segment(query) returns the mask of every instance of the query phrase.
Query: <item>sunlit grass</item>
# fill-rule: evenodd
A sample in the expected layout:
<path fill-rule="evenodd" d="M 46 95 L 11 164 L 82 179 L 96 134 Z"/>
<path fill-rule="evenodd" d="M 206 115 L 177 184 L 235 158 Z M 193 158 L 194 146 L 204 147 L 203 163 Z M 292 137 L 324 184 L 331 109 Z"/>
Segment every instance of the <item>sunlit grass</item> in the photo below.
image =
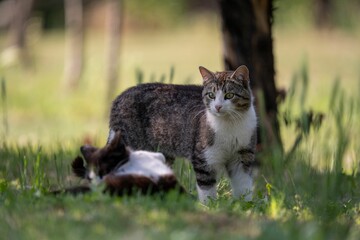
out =
<path fill-rule="evenodd" d="M 232 201 L 228 180 L 219 182 L 219 199 L 204 207 L 196 201 L 195 180 L 193 170 L 187 161 L 177 160 L 174 166 L 175 173 L 181 183 L 192 195 L 179 198 L 171 194 L 164 199 L 153 197 L 114 198 L 100 194 L 101 190 L 90 195 L 75 197 L 67 196 L 55 197 L 47 195 L 48 190 L 80 184 L 79 180 L 71 174 L 70 164 L 84 142 L 91 142 L 99 147 L 106 143 L 108 118 L 107 113 L 110 106 L 106 105 L 104 70 L 104 37 L 101 33 L 89 32 L 86 44 L 86 67 L 78 90 L 72 91 L 67 90 L 63 81 L 63 34 L 58 32 L 45 35 L 31 45 L 36 67 L 31 71 L 25 71 L 18 66 L 0 67 L 0 74 L 5 80 L 7 114 L 1 103 L 0 116 L 7 118 L 10 133 L 6 133 L 4 123 L 0 123 L 0 235 L 12 239 L 97 238 L 118 239 L 123 237 L 138 239 L 255 239 L 357 239 L 360 233 L 360 202 L 358 173 L 360 154 L 360 99 L 358 95 L 360 75 L 358 68 L 360 61 L 360 48 L 356 34 L 336 32 L 294 31 L 287 29 L 275 29 L 274 38 L 278 86 L 288 89 L 288 98 L 279 107 L 279 115 L 285 152 L 275 149 L 258 156 L 263 162 L 256 183 L 254 202 Z M 169 82 L 172 66 L 174 70 L 173 82 L 201 84 L 198 69 L 199 64 L 213 70 L 221 70 L 221 37 L 218 31 L 219 24 L 213 19 L 211 22 L 199 21 L 185 28 L 141 33 L 125 32 L 122 44 L 118 93 L 138 82 L 136 72 L 142 72 L 144 83 L 165 76 L 165 82 Z M 316 114 L 322 113 L 324 117 L 320 129 L 306 122 L 306 116 L 311 110 Z M 300 135 L 299 143 L 294 145 L 295 141 Z M 285 124 L 284 117 L 290 122 Z"/>

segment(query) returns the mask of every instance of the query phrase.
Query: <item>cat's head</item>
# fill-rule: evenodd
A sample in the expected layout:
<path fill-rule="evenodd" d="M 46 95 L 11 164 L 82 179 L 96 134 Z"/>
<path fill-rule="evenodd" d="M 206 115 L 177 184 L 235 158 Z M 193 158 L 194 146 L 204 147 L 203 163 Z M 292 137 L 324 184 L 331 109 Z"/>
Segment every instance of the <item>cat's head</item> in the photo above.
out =
<path fill-rule="evenodd" d="M 90 145 L 85 145 L 80 148 L 81 152 L 84 157 L 85 161 L 79 155 L 72 163 L 72 170 L 75 174 L 77 176 L 81 178 L 86 178 L 90 180 L 101 178 L 105 175 L 109 173 L 116 167 L 125 163 L 129 160 L 130 151 L 125 145 L 121 136 L 120 132 L 117 132 L 114 137 L 107 145 L 102 148 L 97 148 Z"/>
<path fill-rule="evenodd" d="M 235 118 L 239 118 L 241 113 L 249 109 L 252 104 L 252 95 L 250 87 L 249 70 L 244 64 L 233 71 L 213 72 L 203 67 L 198 67 L 203 78 L 203 101 L 208 111 L 215 116 L 220 117 L 224 117 L 231 116 Z"/>

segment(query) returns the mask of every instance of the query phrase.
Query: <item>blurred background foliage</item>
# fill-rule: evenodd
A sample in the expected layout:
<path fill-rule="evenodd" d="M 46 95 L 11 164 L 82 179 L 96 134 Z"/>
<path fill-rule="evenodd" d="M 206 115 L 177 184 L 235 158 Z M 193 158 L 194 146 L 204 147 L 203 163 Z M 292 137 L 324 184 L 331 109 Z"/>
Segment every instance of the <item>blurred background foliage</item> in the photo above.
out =
<path fill-rule="evenodd" d="M 295 0 L 291 1 L 281 0 L 274 1 L 275 9 L 275 23 L 277 27 L 312 27 L 317 26 L 318 18 L 323 17 L 328 27 L 350 30 L 355 30 L 358 26 L 358 13 L 360 9 L 360 0 Z M 176 1 L 160 0 L 149 0 L 145 1 L 137 0 L 122 0 L 125 6 L 124 10 L 127 23 L 130 24 L 132 29 L 174 27 L 188 22 L 191 16 L 202 14 L 217 14 L 217 0 L 180 0 Z M 35 0 L 34 4 L 33 17 L 37 17 L 41 19 L 43 29 L 47 30 L 60 29 L 64 28 L 64 0 Z M 99 27 L 103 21 L 104 16 L 101 11 L 105 1 L 83 0 L 87 16 L 87 20 L 91 27 Z M 9 16 L 12 12 L 7 12 L 9 3 L 13 0 L 0 0 L 0 30 L 5 31 L 9 24 Z M 318 5 L 325 6 L 328 16 L 321 15 Z"/>
<path fill-rule="evenodd" d="M 14 4 L 28 2 L 33 0 L 0 0 L 0 203 L 0 226 L 0 235 L 13 239 L 45 238 L 51 236 L 87 237 L 91 239 L 99 236 L 141 238 L 155 236 L 194 239 L 230 238 L 273 239 L 358 239 L 360 218 L 359 190 L 360 128 L 359 120 L 360 114 L 360 0 L 274 0 L 273 41 L 276 86 L 288 93 L 286 98 L 279 101 L 279 120 L 284 151 L 274 148 L 256 155 L 263 161 L 256 188 L 257 195 L 252 203 L 231 201 L 228 182 L 222 180 L 219 185 L 219 200 L 207 207 L 196 205 L 192 199 L 166 201 L 149 198 L 117 199 L 97 195 L 81 198 L 61 198 L 39 197 L 39 190 L 79 184 L 70 172 L 70 160 L 79 153 L 79 146 L 87 142 L 101 147 L 107 139 L 109 100 L 109 83 L 107 74 L 110 52 L 119 57 L 114 64 L 118 83 L 110 94 L 118 94 L 127 88 L 141 82 L 159 81 L 164 82 L 202 84 L 198 66 L 202 65 L 214 71 L 224 70 L 222 47 L 221 18 L 216 0 L 121 0 L 119 39 L 109 42 L 109 2 L 120 3 L 115 0 L 98 1 L 82 0 L 84 19 L 83 39 L 72 50 L 83 49 L 82 73 L 78 84 L 69 88 L 65 76 L 68 36 L 65 19 L 65 0 L 34 0 L 34 7 L 28 19 L 17 34 L 26 38 L 27 61 L 22 62 L 18 47 L 12 45 L 11 24 L 14 14 Z M 180 182 L 190 191 L 195 189 L 194 173 L 187 161 L 177 161 L 174 168 Z M 110 47 L 118 44 L 119 48 L 112 51 Z M 66 0 L 68 4 L 80 0 Z"/>
<path fill-rule="evenodd" d="M 84 28 L 84 62 L 80 81 L 77 89 L 67 89 L 64 77 L 66 50 L 65 6 L 63 0 L 34 0 L 33 10 L 24 30 L 25 33 L 29 67 L 23 67 L 19 58 L 18 49 L 11 47 L 10 28 L 14 2 L 22 2 L 15 0 L 0 0 L 0 73 L 6 98 L 2 101 L 0 113 L 3 119 L 1 126 L 2 139 L 24 142 L 32 141 L 47 142 L 54 137 L 60 141 L 65 141 L 70 138 L 99 139 L 105 142 L 107 127 L 107 113 L 110 102 L 106 77 L 108 38 L 107 32 L 108 10 L 106 6 L 107 1 L 83 0 Z M 137 77 L 140 72 L 145 82 L 161 79 L 166 82 L 171 78 L 174 83 L 188 83 L 201 84 L 201 80 L 197 67 L 203 65 L 215 71 L 223 69 L 221 26 L 217 0 L 180 0 L 176 1 L 160 0 L 123 0 L 120 11 L 121 23 L 117 66 L 118 85 L 113 87 L 114 95 L 137 83 Z M 287 89 L 302 62 L 308 62 L 308 70 L 311 77 L 307 102 L 315 110 L 327 111 L 327 102 L 333 81 L 338 78 L 348 92 L 357 92 L 360 77 L 359 66 L 360 0 L 275 0 L 274 7 L 273 32 L 276 78 L 277 87 Z M 319 9 L 321 3 L 326 5 L 324 14 Z"/>

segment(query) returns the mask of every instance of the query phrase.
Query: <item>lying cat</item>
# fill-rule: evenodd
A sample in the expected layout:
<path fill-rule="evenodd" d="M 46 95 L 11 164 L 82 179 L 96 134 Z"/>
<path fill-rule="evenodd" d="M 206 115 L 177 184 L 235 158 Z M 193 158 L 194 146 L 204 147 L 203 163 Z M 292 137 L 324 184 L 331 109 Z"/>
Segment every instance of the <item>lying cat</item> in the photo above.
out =
<path fill-rule="evenodd" d="M 127 147 L 124 143 L 119 132 L 117 132 L 109 143 L 104 148 L 98 148 L 88 145 L 82 146 L 81 151 L 85 159 L 78 157 L 72 162 L 72 169 L 76 176 L 87 179 L 93 184 L 97 184 L 103 182 L 105 185 L 105 192 L 117 195 L 131 194 L 135 191 L 144 194 L 151 194 L 170 191 L 174 189 L 181 192 L 185 192 L 176 179 L 171 169 L 165 163 L 165 159 L 164 154 L 146 151 L 134 151 Z M 90 191 L 91 187 L 87 186 L 68 188 L 65 192 L 75 193 Z"/>
<path fill-rule="evenodd" d="M 203 86 L 163 84 L 157 83 L 142 84 L 128 89 L 116 98 L 113 102 L 110 117 L 110 131 L 108 139 L 109 143 L 114 139 L 116 130 L 122 132 L 125 144 L 134 149 L 141 149 L 151 151 L 159 151 L 163 153 L 168 161 L 172 162 L 176 157 L 185 157 L 191 161 L 196 175 L 197 187 L 199 200 L 205 204 L 209 198 L 216 198 L 216 183 L 221 172 L 225 172 L 230 178 L 234 197 L 244 197 L 246 201 L 252 199 L 257 120 L 253 104 L 253 97 L 250 87 L 249 72 L 246 66 L 241 66 L 234 71 L 212 72 L 203 67 L 199 67 L 203 80 Z"/>

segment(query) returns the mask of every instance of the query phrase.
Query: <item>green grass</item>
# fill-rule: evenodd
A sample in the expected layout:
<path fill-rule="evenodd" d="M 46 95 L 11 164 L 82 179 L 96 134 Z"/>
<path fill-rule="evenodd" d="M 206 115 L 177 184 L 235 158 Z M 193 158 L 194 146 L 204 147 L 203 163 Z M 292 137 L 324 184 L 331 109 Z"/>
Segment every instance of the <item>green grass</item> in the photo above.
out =
<path fill-rule="evenodd" d="M 42 41 L 31 44 L 37 67 L 29 73 L 16 66 L 0 67 L 0 79 L 4 78 L 0 106 L 0 236 L 8 239 L 179 239 L 357 239 L 360 235 L 360 179 L 358 175 L 360 154 L 360 98 L 358 94 L 360 73 L 358 69 L 360 50 L 356 36 L 337 32 L 299 32 L 275 28 L 275 49 L 278 86 L 288 88 L 288 97 L 280 106 L 280 119 L 284 151 L 276 147 L 258 156 L 263 161 L 257 178 L 254 201 L 249 203 L 232 199 L 228 181 L 222 180 L 219 184 L 219 199 L 205 206 L 196 201 L 195 182 L 194 174 L 189 163 L 181 159 L 176 162 L 174 168 L 177 177 L 191 195 L 180 197 L 175 194 L 170 194 L 164 198 L 145 196 L 114 198 L 100 194 L 101 188 L 89 195 L 76 197 L 66 196 L 55 197 L 47 194 L 49 190 L 80 184 L 79 180 L 71 174 L 70 165 L 73 158 L 79 154 L 79 147 L 87 141 L 99 146 L 105 143 L 107 132 L 107 110 L 104 93 L 106 85 L 103 79 L 103 35 L 90 33 L 87 43 L 87 64 L 79 90 L 71 92 L 65 90 L 62 80 L 63 42 L 61 33 L 54 33 L 40 37 Z M 200 19 L 190 26 L 177 29 L 173 32 L 161 31 L 156 34 L 128 32 L 123 38 L 119 92 L 135 84 L 137 76 L 142 72 L 144 82 L 171 78 L 174 83 L 201 83 L 197 67 L 202 65 L 214 70 L 221 70 L 220 33 L 212 31 L 216 22 L 206 23 Z M 307 118 L 312 111 L 315 121 L 310 123 Z M 325 114 L 320 125 L 319 112 Z M 187 43 L 190 35 L 192 44 Z"/>
<path fill-rule="evenodd" d="M 59 142 L 45 148 L 38 146 L 22 146 L 3 143 L 0 152 L 0 217 L 0 234 L 7 239 L 62 239 L 66 238 L 149 239 L 338 239 L 356 239 L 360 233 L 360 209 L 359 178 L 355 168 L 347 175 L 342 168 L 347 154 L 353 154 L 354 160 L 359 158 L 359 144 L 348 137 L 348 131 L 342 131 L 345 126 L 349 126 L 355 122 L 341 117 L 336 110 L 343 109 L 341 114 L 348 115 L 350 110 L 359 115 L 360 109 L 357 105 L 353 107 L 338 106 L 319 129 L 312 128 L 308 134 L 303 130 L 297 130 L 306 135 L 291 155 L 291 159 L 285 162 L 289 153 L 282 153 L 274 150 L 261 156 L 263 163 L 257 185 L 254 201 L 249 203 L 239 200 L 233 200 L 230 196 L 228 182 L 223 179 L 219 185 L 219 199 L 206 206 L 201 205 L 192 196 L 181 196 L 171 193 L 164 198 L 145 196 L 114 198 L 100 193 L 100 189 L 89 195 L 76 197 L 68 196 L 55 197 L 47 194 L 48 190 L 80 183 L 71 175 L 69 166 L 72 158 L 78 154 L 78 150 L 72 146 L 81 145 L 75 141 L 72 145 L 65 147 Z M 194 176 L 188 163 L 178 160 L 175 165 L 175 170 L 180 182 L 194 195 Z M 326 131 L 330 131 L 336 141 L 335 147 L 327 144 Z M 324 159 L 329 158 L 325 167 L 313 166 L 317 158 Z M 296 114 L 291 116 L 295 123 L 298 119 Z M 354 130 L 359 130 L 357 125 Z"/>

